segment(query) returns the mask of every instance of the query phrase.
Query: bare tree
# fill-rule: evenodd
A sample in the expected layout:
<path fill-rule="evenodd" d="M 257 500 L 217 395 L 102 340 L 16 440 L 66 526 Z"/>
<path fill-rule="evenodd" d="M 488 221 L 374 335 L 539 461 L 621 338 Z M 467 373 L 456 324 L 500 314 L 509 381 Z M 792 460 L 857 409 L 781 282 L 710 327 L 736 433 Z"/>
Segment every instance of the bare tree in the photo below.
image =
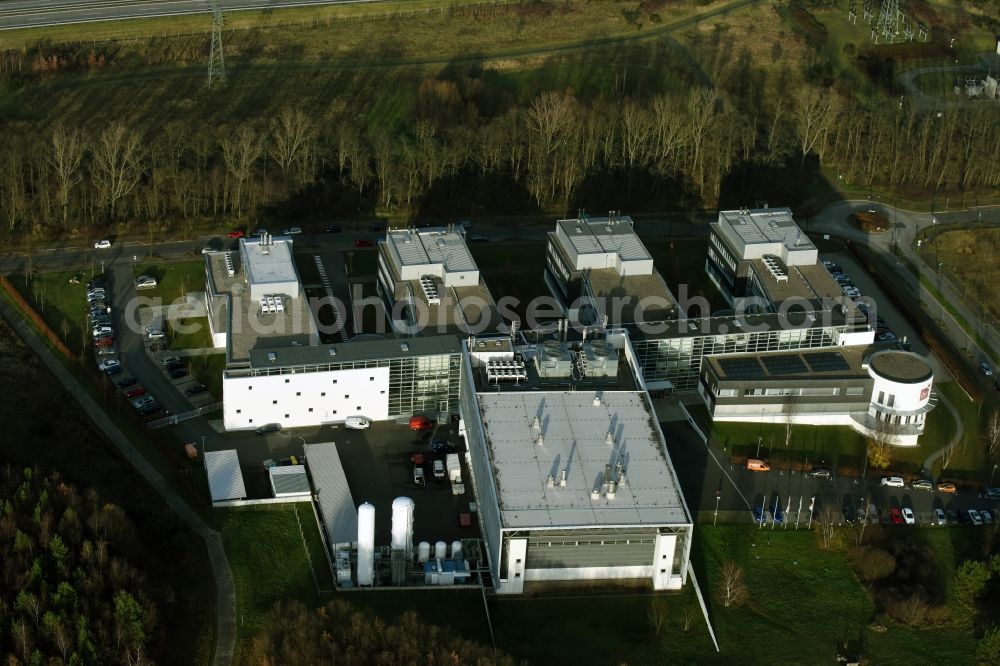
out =
<path fill-rule="evenodd" d="M 98 193 L 101 204 L 105 206 L 113 221 L 116 217 L 119 203 L 130 193 L 137 184 L 142 175 L 143 165 L 143 154 L 140 135 L 117 120 L 101 133 L 92 147 L 91 175 Z"/>
<path fill-rule="evenodd" d="M 742 568 L 732 561 L 727 561 L 722 565 L 718 591 L 719 597 L 726 608 L 740 605 L 748 597 L 748 592 L 744 580 L 744 573 Z"/>
<path fill-rule="evenodd" d="M 234 211 L 237 217 L 241 217 L 243 212 L 244 198 L 248 183 L 253 175 L 256 164 L 263 154 L 264 147 L 263 140 L 254 127 L 245 124 L 236 131 L 223 137 L 221 144 L 224 162 L 233 185 L 232 199 L 234 203 Z"/>
<path fill-rule="evenodd" d="M 812 86 L 806 86 L 801 89 L 796 97 L 796 103 L 793 113 L 796 123 L 802 156 L 800 161 L 803 166 L 808 153 L 819 146 L 820 141 L 826 137 L 839 112 L 839 99 L 828 90 Z"/>
<path fill-rule="evenodd" d="M 820 531 L 821 547 L 825 550 L 829 549 L 836 541 L 836 528 L 839 518 L 837 511 L 831 506 L 825 504 L 820 511 L 818 523 Z"/>
<path fill-rule="evenodd" d="M 868 439 L 867 455 L 869 464 L 877 469 L 886 469 L 892 463 L 896 436 L 899 429 L 897 425 L 892 423 L 887 420 L 877 419 L 875 427 Z"/>
<path fill-rule="evenodd" d="M 957 448 L 958 441 L 953 441 L 942 448 L 942 469 L 946 469 L 949 467 Z"/>
<path fill-rule="evenodd" d="M 1000 444 L 1000 410 L 994 410 L 987 423 L 985 436 L 988 452 L 992 455 Z"/>
<path fill-rule="evenodd" d="M 647 616 L 651 626 L 655 635 L 659 636 L 663 626 L 668 618 L 668 610 L 667 601 L 664 597 L 657 596 L 652 599 L 647 610 Z"/>
<path fill-rule="evenodd" d="M 53 131 L 51 145 L 51 151 L 47 158 L 56 181 L 56 188 L 57 200 L 62 212 L 62 222 L 64 230 L 68 225 L 69 205 L 73 189 L 79 184 L 82 178 L 82 164 L 85 148 L 82 132 L 74 128 L 68 128 L 60 122 Z"/>
<path fill-rule="evenodd" d="M 307 173 L 307 165 L 316 140 L 316 129 L 307 115 L 300 109 L 286 108 L 272 121 L 270 154 L 277 164 L 286 183 L 298 187 L 311 181 Z"/>

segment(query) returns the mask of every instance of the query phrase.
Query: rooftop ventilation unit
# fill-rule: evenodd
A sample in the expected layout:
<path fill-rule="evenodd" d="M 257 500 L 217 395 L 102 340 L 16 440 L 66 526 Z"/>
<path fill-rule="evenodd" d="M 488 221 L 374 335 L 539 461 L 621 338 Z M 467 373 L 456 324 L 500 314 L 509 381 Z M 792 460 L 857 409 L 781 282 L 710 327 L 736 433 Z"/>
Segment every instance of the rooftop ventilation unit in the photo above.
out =
<path fill-rule="evenodd" d="M 332 359 L 332 357 L 336 357 L 336 352 L 335 348 L 331 347 L 328 350 L 328 354 Z"/>
<path fill-rule="evenodd" d="M 776 281 L 781 282 L 788 280 L 788 276 L 778 259 L 772 255 L 763 255 L 762 261 Z"/>
<path fill-rule="evenodd" d="M 268 360 L 272 363 L 274 363 L 275 362 L 277 357 L 275 352 L 268 352 L 267 355 Z"/>
<path fill-rule="evenodd" d="M 224 260 L 226 267 L 227 273 L 229 277 L 233 277 L 235 274 L 235 269 L 231 253 L 226 253 L 224 256 Z"/>
<path fill-rule="evenodd" d="M 405 352 L 409 352 L 409 348 L 408 344 L 404 342 L 400 344 L 401 351 Z"/>
<path fill-rule="evenodd" d="M 421 288 L 428 303 L 434 305 L 440 304 L 441 302 L 439 291 L 435 281 L 430 276 L 422 276 L 420 279 Z"/>

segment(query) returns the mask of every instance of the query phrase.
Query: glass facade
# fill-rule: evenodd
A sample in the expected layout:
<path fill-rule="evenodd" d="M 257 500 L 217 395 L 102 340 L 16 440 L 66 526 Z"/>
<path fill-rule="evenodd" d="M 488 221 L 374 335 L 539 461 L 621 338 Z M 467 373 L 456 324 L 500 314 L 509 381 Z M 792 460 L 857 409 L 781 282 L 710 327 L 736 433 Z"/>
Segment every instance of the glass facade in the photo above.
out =
<path fill-rule="evenodd" d="M 757 352 L 834 346 L 837 335 L 844 331 L 845 327 L 813 327 L 807 328 L 769 331 L 754 333 L 733 333 L 721 335 L 708 335 L 658 339 L 633 339 L 632 342 L 645 383 L 669 381 L 677 391 L 696 390 L 703 357 L 711 354 Z"/>
<path fill-rule="evenodd" d="M 411 358 L 392 359 L 390 363 L 389 414 L 392 418 L 420 413 L 458 412 L 461 380 L 461 354 L 422 356 Z"/>

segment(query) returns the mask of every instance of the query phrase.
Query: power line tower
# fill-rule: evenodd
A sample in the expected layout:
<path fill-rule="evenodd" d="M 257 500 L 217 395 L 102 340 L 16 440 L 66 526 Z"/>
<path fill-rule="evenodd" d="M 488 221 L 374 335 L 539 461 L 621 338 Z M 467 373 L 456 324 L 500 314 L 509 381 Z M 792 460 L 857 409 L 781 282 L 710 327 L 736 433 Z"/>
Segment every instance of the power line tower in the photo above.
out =
<path fill-rule="evenodd" d="M 208 87 L 210 88 L 217 83 L 224 86 L 226 82 L 226 76 L 222 42 L 223 16 L 218 4 L 217 0 L 209 0 L 213 16 L 212 40 L 211 42 L 210 59 L 208 71 Z"/>
<path fill-rule="evenodd" d="M 872 38 L 877 43 L 880 36 L 884 38 L 886 42 L 890 44 L 894 42 L 899 30 L 899 21 L 902 14 L 901 4 L 903 0 L 882 0 L 881 7 L 877 20 L 872 30 Z"/>

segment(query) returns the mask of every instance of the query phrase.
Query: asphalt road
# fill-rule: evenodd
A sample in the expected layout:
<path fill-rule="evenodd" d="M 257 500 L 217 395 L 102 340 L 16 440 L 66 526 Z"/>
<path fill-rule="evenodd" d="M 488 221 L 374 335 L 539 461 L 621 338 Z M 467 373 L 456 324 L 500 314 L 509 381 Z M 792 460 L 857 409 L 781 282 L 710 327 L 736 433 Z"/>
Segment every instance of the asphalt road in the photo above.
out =
<path fill-rule="evenodd" d="M 0 2 L 0 30 L 83 23 L 101 21 L 162 17 L 210 12 L 209 0 L 11 0 Z M 218 0 L 220 8 L 224 11 L 255 10 L 333 4 L 339 2 L 364 2 L 370 0 Z"/>

